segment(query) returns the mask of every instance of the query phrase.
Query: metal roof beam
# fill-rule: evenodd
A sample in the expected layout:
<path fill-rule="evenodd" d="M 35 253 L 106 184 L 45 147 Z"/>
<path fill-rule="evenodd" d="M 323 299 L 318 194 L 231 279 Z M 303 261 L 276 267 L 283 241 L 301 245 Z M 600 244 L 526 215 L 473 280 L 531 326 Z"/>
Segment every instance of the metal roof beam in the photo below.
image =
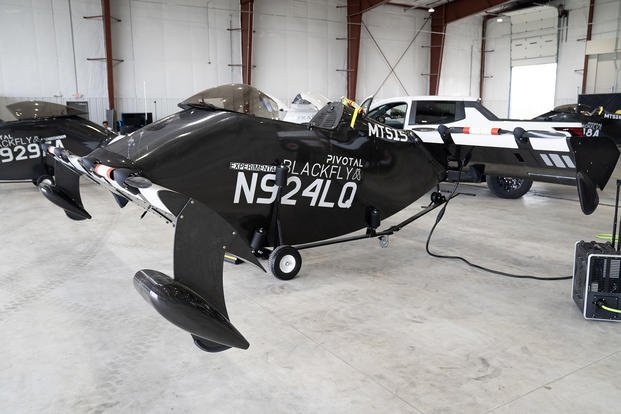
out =
<path fill-rule="evenodd" d="M 446 24 L 450 23 L 463 18 L 482 12 L 491 8 L 507 2 L 509 0 L 456 0 L 452 2 L 444 4 L 436 8 L 436 13 L 444 15 L 444 19 Z"/>
<path fill-rule="evenodd" d="M 242 74 L 242 83 L 250 85 L 252 76 L 252 51 L 253 29 L 253 18 L 254 0 L 240 0 L 241 34 Z"/>
<path fill-rule="evenodd" d="M 110 4 L 110 0 L 102 0 L 102 17 L 104 33 L 105 47 L 105 55 L 107 78 L 108 103 L 109 109 L 115 109 L 114 79 L 113 72 L 112 43 L 111 25 Z"/>

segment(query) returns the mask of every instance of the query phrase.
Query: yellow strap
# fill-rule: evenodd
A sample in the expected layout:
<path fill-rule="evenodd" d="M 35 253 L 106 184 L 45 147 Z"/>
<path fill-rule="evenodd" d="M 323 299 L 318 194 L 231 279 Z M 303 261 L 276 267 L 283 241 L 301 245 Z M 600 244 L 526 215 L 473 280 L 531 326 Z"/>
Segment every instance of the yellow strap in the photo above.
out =
<path fill-rule="evenodd" d="M 344 96 L 341 99 L 341 103 L 346 106 L 349 106 L 355 108 L 353 115 L 351 119 L 350 126 L 353 129 L 358 115 L 362 110 L 362 108 L 354 101 Z"/>
<path fill-rule="evenodd" d="M 348 98 L 343 96 L 341 99 L 342 104 L 346 106 L 349 106 L 356 107 L 357 105 L 353 100 L 349 99 Z"/>
<path fill-rule="evenodd" d="M 351 119 L 350 127 L 353 128 L 354 128 L 355 123 L 358 115 L 361 109 L 360 107 L 357 107 L 354 111 L 353 115 Z"/>

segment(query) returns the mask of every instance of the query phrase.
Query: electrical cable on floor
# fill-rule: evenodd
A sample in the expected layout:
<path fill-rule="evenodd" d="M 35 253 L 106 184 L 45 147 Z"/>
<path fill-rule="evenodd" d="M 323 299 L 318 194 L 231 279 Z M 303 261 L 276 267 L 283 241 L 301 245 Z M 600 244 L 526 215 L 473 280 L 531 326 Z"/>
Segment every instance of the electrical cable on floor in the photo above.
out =
<path fill-rule="evenodd" d="M 444 216 L 448 204 L 455 195 L 460 184 L 461 175 L 463 167 L 463 165 L 459 168 L 458 178 L 452 191 L 436 217 L 436 220 L 429 233 L 426 242 L 426 252 L 431 256 L 437 258 L 456 260 L 461 261 L 470 266 L 490 273 L 511 278 L 528 279 L 544 281 L 548 281 L 567 280 L 572 279 L 572 276 L 548 277 L 544 277 L 529 275 L 523 275 L 504 272 L 485 267 L 471 262 L 463 257 L 455 255 L 443 255 L 434 253 L 430 251 L 430 244 L 431 238 L 437 226 Z"/>

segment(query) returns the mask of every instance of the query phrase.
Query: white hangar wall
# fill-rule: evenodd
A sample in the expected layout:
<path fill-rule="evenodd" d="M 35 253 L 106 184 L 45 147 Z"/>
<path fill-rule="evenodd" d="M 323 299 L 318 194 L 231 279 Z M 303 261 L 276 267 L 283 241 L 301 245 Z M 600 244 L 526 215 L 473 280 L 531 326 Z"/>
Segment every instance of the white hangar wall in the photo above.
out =
<path fill-rule="evenodd" d="M 97 96 L 105 92 L 105 84 L 101 83 L 102 74 L 105 79 L 105 68 L 97 63 L 86 62 L 86 58 L 104 56 L 103 36 L 99 26 L 95 20 L 82 19 L 82 16 L 101 14 L 100 2 L 93 0 L 73 0 L 71 10 L 67 1 L 19 0 L 0 0 L 0 96 L 52 96 L 61 93 L 66 97 L 76 93 L 76 84 L 81 92 Z"/>
<path fill-rule="evenodd" d="M 621 35 L 621 0 L 595 0 L 591 42 L 586 42 L 589 0 L 564 0 L 550 4 L 554 6 L 562 4 L 568 12 L 567 24 L 558 26 L 557 66 L 555 96 L 555 105 L 576 103 L 582 88 L 583 69 L 585 52 L 589 55 L 586 89 L 585 93 L 619 93 L 621 84 L 621 45 L 618 40 Z M 509 109 L 509 93 L 511 82 L 511 50 L 512 28 L 509 19 L 499 22 L 491 18 L 487 24 L 484 87 L 482 101 L 490 109 L 499 116 L 507 116 Z"/>
<path fill-rule="evenodd" d="M 363 15 L 362 22 L 356 98 L 360 102 L 367 97 L 373 95 L 379 99 L 397 96 L 410 95 L 421 95 L 428 94 L 429 68 L 430 21 L 428 12 L 419 10 L 387 5 L 383 5 L 375 8 Z M 391 74 L 391 66 L 395 68 Z"/>
<path fill-rule="evenodd" d="M 446 30 L 438 95 L 449 96 L 466 96 L 479 97 L 479 81 L 481 54 L 481 25 L 483 20 L 482 16 L 474 15 L 449 24 Z"/>
<path fill-rule="evenodd" d="M 125 61 L 114 65 L 116 102 L 118 112 L 154 112 L 156 119 L 177 110 L 178 101 L 202 89 L 224 83 L 241 82 L 239 0 L 112 0 L 112 14 L 123 21 L 112 24 L 114 57 Z M 63 103 L 68 100 L 88 100 L 93 121 L 103 120 L 107 99 L 105 63 L 86 59 L 104 57 L 102 20 L 83 17 L 101 15 L 101 0 L 0 0 L 0 103 L 34 98 Z M 319 92 L 329 98 L 337 98 L 346 94 L 346 9 L 344 0 L 263 0 L 255 2 L 253 54 L 253 84 L 285 102 L 301 91 Z M 373 94 L 380 98 L 408 94 L 428 93 L 430 28 L 427 11 L 384 5 L 364 14 L 361 36 L 357 100 Z M 559 0 L 569 12 L 568 25 L 558 27 L 557 75 L 555 105 L 575 102 L 582 83 L 582 69 L 585 52 L 589 55 L 587 93 L 619 92 L 621 70 L 619 37 L 621 33 L 621 0 L 595 0 L 592 42 L 586 42 L 588 0 Z M 439 94 L 479 96 L 481 16 L 474 16 L 449 24 L 447 28 Z M 492 17 L 487 24 L 483 103 L 500 116 L 507 116 L 510 83 L 512 27 L 509 19 L 499 23 Z M 398 61 L 393 74 L 389 72 Z"/>
<path fill-rule="evenodd" d="M 581 93 L 583 74 L 585 43 L 587 30 L 588 14 L 588 0 L 567 0 L 563 2 L 565 10 L 568 10 L 568 20 L 567 25 L 559 27 L 559 35 L 558 58 L 556 87 L 555 100 L 555 105 L 569 104 L 577 102 L 578 95 Z"/>
<path fill-rule="evenodd" d="M 179 101 L 205 88 L 228 82 L 241 82 L 241 69 L 230 64 L 241 64 L 239 31 L 227 29 L 240 27 L 239 2 L 235 0 L 111 0 L 111 15 L 122 20 L 112 23 L 113 57 L 125 60 L 114 64 L 116 106 L 118 112 L 142 112 L 146 109 L 158 118 L 179 110 L 176 106 Z M 97 16 L 102 14 L 100 0 L 0 0 L 0 101 L 0 105 L 26 99 L 38 99 L 61 103 L 71 100 L 88 100 L 91 121 L 103 121 L 108 104 L 106 68 L 104 61 L 88 61 L 87 58 L 101 58 L 105 56 L 102 21 L 98 18 L 84 20 L 84 16 Z"/>
<path fill-rule="evenodd" d="M 252 84 L 285 103 L 289 103 L 299 92 L 311 92 L 321 94 L 330 99 L 338 98 L 346 93 L 346 72 L 340 70 L 346 69 L 347 31 L 346 7 L 336 7 L 334 0 L 262 0 L 254 2 L 254 20 Z"/>
<path fill-rule="evenodd" d="M 621 34 L 621 0 L 596 0 L 594 7 L 592 39 L 586 46 L 587 53 L 589 57 L 586 88 L 588 93 L 606 93 L 619 92 L 621 85 L 621 42 L 619 38 Z"/>
<path fill-rule="evenodd" d="M 118 112 L 153 112 L 156 119 L 176 111 L 179 100 L 205 88 L 228 82 L 241 82 L 239 0 L 111 0 L 111 14 L 122 21 L 112 23 L 113 57 L 124 61 L 114 64 L 116 108 Z M 101 15 L 101 0 L 0 0 L 0 93 L 3 102 L 27 99 L 39 99 L 63 103 L 68 100 L 88 100 L 91 120 L 103 120 L 107 103 L 106 71 L 104 61 L 87 61 L 87 58 L 102 58 L 105 54 L 101 19 L 83 17 Z M 255 2 L 252 83 L 285 103 L 302 91 L 320 93 L 331 99 L 346 95 L 347 28 L 345 3 L 328 0 L 264 0 Z M 428 12 L 392 6 L 381 6 L 365 14 L 361 40 L 357 100 L 376 92 L 381 97 L 403 94 L 424 94 L 428 89 L 429 33 Z M 383 81 L 391 71 L 380 53 L 375 40 L 392 65 L 403 55 L 393 74 Z"/>
<path fill-rule="evenodd" d="M 240 32 L 240 28 L 239 1 L 231 0 L 143 0 L 112 0 L 111 5 L 111 15 L 120 18 L 122 22 L 112 23 L 113 45 L 113 56 L 125 60 L 114 65 L 115 95 L 117 112 L 145 112 L 152 112 L 156 120 L 180 109 L 176 105 L 182 100 L 202 90 L 225 83 L 241 83 L 241 71 L 241 60 Z"/>
<path fill-rule="evenodd" d="M 289 102 L 298 92 L 310 92 L 319 93 L 330 99 L 337 99 L 346 94 L 347 76 L 347 21 L 345 1 L 321 0 L 263 0 L 254 2 L 253 70 L 251 83 L 284 102 Z M 379 98 L 408 94 L 414 95 L 427 93 L 429 57 L 428 49 L 430 24 L 427 20 L 429 14 L 425 11 L 387 5 L 382 5 L 364 14 L 361 33 L 356 96 L 351 98 L 361 101 L 366 97 L 374 94 Z M 389 65 L 396 67 L 392 74 Z M 382 54 L 386 56 L 388 64 Z"/>
<path fill-rule="evenodd" d="M 106 95 L 105 77 L 105 67 L 98 62 L 87 61 L 87 58 L 104 56 L 103 37 L 101 21 L 85 19 L 81 16 L 101 15 L 100 1 L 94 0 L 72 0 L 70 9 L 68 1 L 55 0 L 51 1 L 37 0 L 26 1 L 20 0 L 0 0 L 0 98 L 0 119 L 5 103 L 28 99 L 40 99 L 62 103 L 66 100 L 72 100 L 76 93 L 89 97 L 100 97 Z"/>
<path fill-rule="evenodd" d="M 488 19 L 486 35 L 485 56 L 485 74 L 483 88 L 483 103 L 499 116 L 504 117 L 509 116 L 510 101 L 509 97 L 512 85 L 511 78 L 512 67 L 556 63 L 561 46 L 558 12 L 555 7 L 540 6 L 504 14 L 501 22 L 494 18 Z"/>
<path fill-rule="evenodd" d="M 485 62 L 482 103 L 489 109 L 498 116 L 503 117 L 508 116 L 508 106 L 509 100 L 511 59 L 510 55 L 511 37 L 511 24 L 506 19 L 501 22 L 497 22 L 494 18 L 487 21 L 486 34 L 486 41 L 484 54 Z"/>

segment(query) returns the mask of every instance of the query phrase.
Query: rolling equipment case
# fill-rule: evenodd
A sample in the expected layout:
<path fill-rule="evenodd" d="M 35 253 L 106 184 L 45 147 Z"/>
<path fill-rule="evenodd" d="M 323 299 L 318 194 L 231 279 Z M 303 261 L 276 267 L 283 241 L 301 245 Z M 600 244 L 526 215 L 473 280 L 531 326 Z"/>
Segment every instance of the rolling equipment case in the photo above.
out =
<path fill-rule="evenodd" d="M 619 195 L 621 180 L 617 180 L 615 211 L 613 223 L 613 230 L 611 236 L 612 241 L 603 243 L 593 241 L 589 242 L 581 241 L 577 242 L 575 247 L 572 298 L 583 313 L 585 319 L 621 321 L 621 256 L 619 238 L 621 234 L 621 225 L 617 235 Z"/>

